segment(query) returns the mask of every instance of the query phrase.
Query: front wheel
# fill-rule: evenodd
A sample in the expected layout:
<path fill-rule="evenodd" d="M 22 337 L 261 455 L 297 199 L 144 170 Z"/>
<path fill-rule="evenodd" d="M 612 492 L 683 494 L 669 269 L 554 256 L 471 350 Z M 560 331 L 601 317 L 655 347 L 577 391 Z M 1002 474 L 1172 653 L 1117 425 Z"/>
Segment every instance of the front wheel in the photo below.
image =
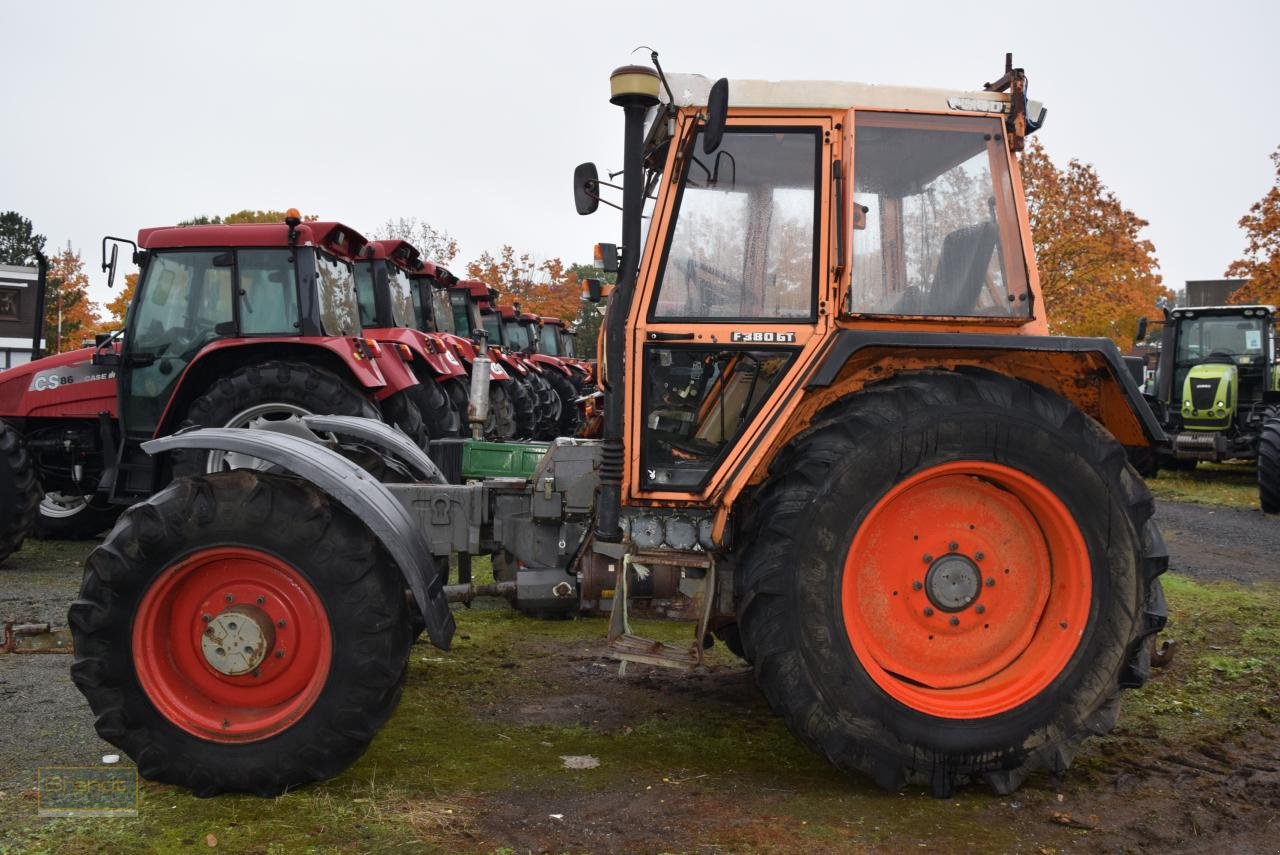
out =
<path fill-rule="evenodd" d="M 296 478 L 242 470 L 181 480 L 126 512 L 107 540 L 89 555 L 80 594 L 68 613 L 74 641 L 73 681 L 91 704 L 98 734 L 133 758 L 143 777 L 187 787 L 201 797 L 229 791 L 274 796 L 302 784 L 335 776 L 358 758 L 398 702 L 410 644 L 410 626 L 401 574 L 362 522 L 323 493 Z"/>
<path fill-rule="evenodd" d="M 39 539 L 80 540 L 92 538 L 110 528 L 123 510 L 122 506 L 109 504 L 101 497 L 93 494 L 79 495 L 72 493 L 46 492 L 38 507 L 40 511 L 35 533 Z"/>
<path fill-rule="evenodd" d="M 1258 466 L 1257 470 L 1259 489 L 1260 505 L 1263 512 L 1270 514 L 1280 514 L 1280 406 L 1273 406 L 1266 411 L 1259 439 Z"/>
<path fill-rule="evenodd" d="M 37 479 L 34 461 L 27 451 L 19 434 L 7 424 L 0 422 L 0 562 L 19 549 L 36 524 L 41 496 L 41 490 Z"/>
<path fill-rule="evenodd" d="M 852 395 L 819 414 L 812 427 L 779 455 L 743 529 L 754 534 L 744 555 L 739 623 L 746 654 L 766 695 L 799 737 L 844 770 L 864 772 L 890 790 L 915 781 L 946 797 L 957 783 L 983 779 L 1000 793 L 1011 792 L 1035 769 L 1064 770 L 1087 735 L 1105 733 L 1116 721 L 1120 688 L 1141 685 L 1148 672 L 1151 641 L 1166 615 L 1157 577 L 1166 564 L 1149 493 L 1112 437 L 1075 407 L 1044 390 L 997 374 L 930 372 L 902 376 Z"/>

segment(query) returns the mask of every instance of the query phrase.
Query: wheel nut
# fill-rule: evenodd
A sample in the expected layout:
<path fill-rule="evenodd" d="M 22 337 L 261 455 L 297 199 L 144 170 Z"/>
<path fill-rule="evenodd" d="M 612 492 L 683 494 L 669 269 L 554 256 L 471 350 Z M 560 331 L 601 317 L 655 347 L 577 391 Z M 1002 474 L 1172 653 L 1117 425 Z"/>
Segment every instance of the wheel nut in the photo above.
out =
<path fill-rule="evenodd" d="M 912 583 L 912 589 L 918 591 L 922 589 L 923 585 L 921 581 L 917 580 Z"/>
<path fill-rule="evenodd" d="M 283 629 L 286 625 L 286 620 L 282 618 L 277 621 L 277 626 Z"/>
<path fill-rule="evenodd" d="M 283 649 L 277 649 L 274 656 L 278 659 L 282 659 L 285 655 Z"/>
<path fill-rule="evenodd" d="M 988 577 L 986 580 L 986 584 L 988 587 L 992 587 L 996 584 L 994 577 Z"/>
<path fill-rule="evenodd" d="M 951 626 L 958 626 L 960 622 L 958 617 L 951 617 L 949 622 Z"/>
<path fill-rule="evenodd" d="M 925 553 L 922 558 L 923 562 L 927 564 L 933 562 L 933 557 L 930 553 Z"/>
<path fill-rule="evenodd" d="M 229 593 L 224 596 L 224 601 L 231 604 L 234 600 L 234 595 Z"/>
<path fill-rule="evenodd" d="M 224 729 L 230 727 L 230 723 L 229 720 L 223 720 L 222 722 L 222 726 Z"/>
<path fill-rule="evenodd" d="M 985 553 L 981 551 L 975 552 L 975 560 L 982 561 L 985 557 Z"/>
<path fill-rule="evenodd" d="M 259 605 L 263 605 L 265 602 L 265 597 L 260 595 L 256 599 L 256 603 Z"/>
<path fill-rule="evenodd" d="M 976 607 L 976 612 L 979 614 L 983 614 L 986 610 L 984 605 L 978 604 Z"/>
<path fill-rule="evenodd" d="M 206 623 L 210 622 L 212 620 L 212 616 L 208 613 L 202 614 L 202 621 Z"/>
<path fill-rule="evenodd" d="M 949 551 L 954 552 L 958 550 L 958 543 L 954 541 L 950 541 L 948 545 Z"/>
<path fill-rule="evenodd" d="M 930 617 L 934 614 L 934 610 L 930 607 L 926 607 L 923 611 L 924 616 Z"/>

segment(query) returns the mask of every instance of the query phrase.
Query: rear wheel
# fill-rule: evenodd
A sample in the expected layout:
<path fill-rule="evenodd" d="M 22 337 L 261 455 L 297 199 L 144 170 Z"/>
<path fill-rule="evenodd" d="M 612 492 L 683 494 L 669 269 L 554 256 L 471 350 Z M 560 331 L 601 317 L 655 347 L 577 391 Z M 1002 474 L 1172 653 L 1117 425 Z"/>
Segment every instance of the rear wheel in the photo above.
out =
<path fill-rule="evenodd" d="M 1258 478 L 1260 503 L 1262 511 L 1269 514 L 1280 514 L 1280 406 L 1273 406 L 1268 409 L 1265 415 L 1259 439 L 1258 466 Z"/>
<path fill-rule="evenodd" d="M 122 506 L 109 504 L 101 497 L 92 494 L 88 495 L 54 492 L 46 492 L 40 503 L 38 520 L 35 533 L 39 539 L 83 540 L 97 536 L 112 526 L 123 510 Z"/>
<path fill-rule="evenodd" d="M 378 411 L 360 391 L 330 371 L 303 363 L 280 361 L 244 367 L 219 380 L 191 404 L 182 426 L 254 428 L 270 429 L 302 436 L 313 436 L 301 421 L 302 416 L 312 414 L 357 416 L 378 419 Z M 245 455 L 215 451 L 178 450 L 171 453 L 174 478 L 241 468 L 262 468 L 262 461 Z"/>
<path fill-rule="evenodd" d="M 508 441 L 521 437 L 515 402 L 517 392 L 515 388 L 517 381 L 491 381 L 489 392 L 489 411 L 486 419 L 484 431 L 486 438 Z"/>
<path fill-rule="evenodd" d="M 98 734 L 133 758 L 144 777 L 187 787 L 202 797 L 233 790 L 272 797 L 298 785 L 335 776 L 359 757 L 398 701 L 410 643 L 410 626 L 401 574 L 362 522 L 317 489 L 295 478 L 243 470 L 181 480 L 126 512 L 108 540 L 89 556 L 79 597 L 69 611 L 76 653 L 71 676 L 94 710 Z"/>
<path fill-rule="evenodd" d="M 430 372 L 423 370 L 418 373 L 419 385 L 408 390 L 412 393 L 422 417 L 429 440 L 448 438 L 461 435 L 465 417 L 465 404 L 463 410 L 459 411 L 447 388 Z M 452 383 L 456 381 L 450 380 L 445 383 Z"/>
<path fill-rule="evenodd" d="M 569 377 L 551 368 L 543 375 L 555 393 L 559 406 L 558 419 L 553 432 L 553 437 L 571 437 L 575 435 L 579 424 L 578 409 L 576 401 L 578 395 L 576 386 Z"/>
<path fill-rule="evenodd" d="M 430 437 L 424 421 L 424 415 L 418 406 L 419 396 L 417 390 L 421 388 L 420 384 L 405 389 L 381 401 L 383 420 L 400 431 L 421 448 L 427 449 Z"/>
<path fill-rule="evenodd" d="M 1157 576 L 1167 563 L 1148 492 L 1111 435 L 1069 403 L 1037 387 L 995 375 L 938 372 L 902 376 L 845 399 L 820 414 L 813 427 L 780 453 L 744 527 L 754 535 L 744 555 L 739 623 L 745 652 L 766 695 L 799 737 L 842 769 L 867 773 L 886 789 L 919 781 L 945 797 L 956 784 L 980 779 L 1005 794 L 1036 769 L 1065 770 L 1086 737 L 1107 732 L 1116 720 L 1120 688 L 1142 685 L 1148 672 L 1151 642 L 1166 614 Z"/>
<path fill-rule="evenodd" d="M 527 377 L 520 377 L 513 374 L 508 390 L 513 410 L 515 431 L 513 438 L 518 439 L 526 439 L 531 438 L 536 434 L 537 423 L 536 396 L 532 382 Z"/>
<path fill-rule="evenodd" d="M 25 538 L 36 525 L 41 492 L 36 476 L 34 461 L 27 452 L 19 434 L 6 424 L 0 421 L 0 562 L 20 548 Z"/>

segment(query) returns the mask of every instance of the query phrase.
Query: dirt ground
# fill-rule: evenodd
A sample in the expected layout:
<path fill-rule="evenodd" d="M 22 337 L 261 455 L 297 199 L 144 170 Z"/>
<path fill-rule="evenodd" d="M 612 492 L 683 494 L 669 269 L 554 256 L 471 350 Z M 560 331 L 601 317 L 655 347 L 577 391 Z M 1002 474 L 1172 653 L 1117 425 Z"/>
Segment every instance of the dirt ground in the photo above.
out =
<path fill-rule="evenodd" d="M 1172 631 L 1186 645 L 1145 691 L 1131 695 L 1116 733 L 1090 743 L 1065 776 L 1037 775 L 1011 798 L 973 786 L 944 801 L 918 791 L 883 793 L 866 781 L 841 777 L 792 739 L 755 688 L 750 670 L 723 652 L 705 672 L 686 673 L 631 666 L 623 677 L 602 652 L 603 621 L 539 623 L 480 609 L 459 616 L 460 638 L 450 655 L 417 645 L 401 709 L 364 759 L 339 779 L 272 801 L 237 798 L 199 802 L 164 786 L 145 785 L 142 816 L 131 825 L 41 825 L 32 817 L 35 774 L 40 766 L 97 765 L 113 748 L 96 737 L 88 707 L 69 681 L 66 655 L 0 655 L 0 851 L 115 851 L 123 849 L 205 849 L 207 827 L 228 851 L 290 851 L 305 844 L 326 851 L 474 851 L 478 852 L 1001 851 L 1048 852 L 1280 852 L 1280 711 L 1269 666 L 1239 652 L 1221 623 L 1222 645 L 1194 633 L 1202 608 L 1250 614 L 1252 591 L 1280 604 L 1280 521 L 1246 511 L 1160 502 L 1158 513 L 1178 576 L 1227 586 L 1171 581 L 1170 596 L 1185 629 Z M 7 619 L 64 621 L 89 544 L 31 543 L 0 570 L 0 615 Z M 1216 707 L 1214 675 L 1194 653 L 1221 649 L 1231 695 Z M 566 770 L 561 757 L 588 754 L 601 763 L 596 769 Z"/>

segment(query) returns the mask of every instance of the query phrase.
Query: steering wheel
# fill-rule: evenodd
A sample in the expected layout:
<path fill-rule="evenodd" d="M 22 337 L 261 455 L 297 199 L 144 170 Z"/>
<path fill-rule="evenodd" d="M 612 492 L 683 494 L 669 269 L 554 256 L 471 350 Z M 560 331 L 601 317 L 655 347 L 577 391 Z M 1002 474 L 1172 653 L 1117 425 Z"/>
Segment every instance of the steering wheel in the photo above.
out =
<path fill-rule="evenodd" d="M 1199 360 L 1198 364 L 1228 364 L 1233 365 L 1237 364 L 1235 356 L 1228 352 L 1220 350 L 1216 350 L 1211 352 L 1205 357 Z"/>

